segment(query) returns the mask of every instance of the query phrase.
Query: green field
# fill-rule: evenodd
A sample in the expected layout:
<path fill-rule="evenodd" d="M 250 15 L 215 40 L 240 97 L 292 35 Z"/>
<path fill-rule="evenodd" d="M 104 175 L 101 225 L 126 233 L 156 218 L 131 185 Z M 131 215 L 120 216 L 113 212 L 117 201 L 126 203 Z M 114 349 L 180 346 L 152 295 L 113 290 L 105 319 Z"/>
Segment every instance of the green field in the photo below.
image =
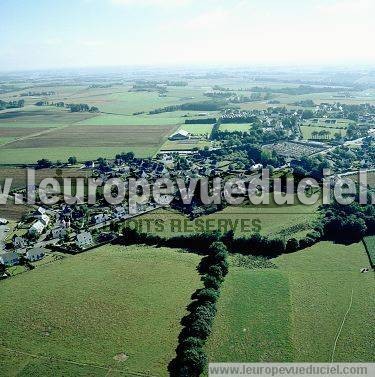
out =
<path fill-rule="evenodd" d="M 33 375 L 54 376 L 58 375 L 71 376 L 130 376 L 136 373 L 165 376 L 168 362 L 173 358 L 180 328 L 179 321 L 184 315 L 186 305 L 190 302 L 190 295 L 199 285 L 199 277 L 195 270 L 200 258 L 193 254 L 185 254 L 163 248 L 106 246 L 97 250 L 38 267 L 33 271 L 19 275 L 1 283 L 0 330 L 0 366 L 2 375 L 28 376 Z M 121 359 L 122 354 L 129 356 L 125 362 L 117 361 L 116 356 Z"/>
<path fill-rule="evenodd" d="M 220 131 L 224 131 L 233 132 L 237 131 L 242 132 L 247 132 L 250 130 L 251 126 L 252 125 L 246 124 L 228 123 L 224 123 L 220 125 Z"/>
<path fill-rule="evenodd" d="M 346 135 L 348 126 L 353 122 L 347 119 L 334 119 L 336 122 L 333 124 L 324 122 L 328 119 L 319 118 L 316 123 L 311 120 L 306 120 L 300 125 L 300 129 L 302 133 L 304 139 L 308 140 L 311 139 L 315 139 L 311 133 L 316 132 L 326 131 L 330 133 L 325 137 L 322 139 L 332 139 L 336 133 L 340 134 L 344 138 Z M 318 136 L 317 140 L 320 138 Z"/>
<path fill-rule="evenodd" d="M 156 234 L 169 236 L 179 234 L 218 230 L 224 233 L 230 230 L 234 230 L 235 236 L 247 236 L 253 233 L 259 232 L 264 235 L 275 236 L 288 238 L 292 236 L 297 238 L 304 237 L 311 227 L 311 223 L 318 218 L 317 210 L 319 203 L 310 206 L 299 204 L 284 206 L 279 206 L 271 202 L 269 205 L 257 205 L 229 206 L 224 209 L 213 214 L 200 217 L 198 220 L 191 221 L 186 217 L 177 212 L 168 210 L 158 210 L 137 218 L 136 223 L 142 227 L 142 232 L 151 232 Z M 159 219 L 163 220 L 164 229 L 161 234 L 155 224 Z M 198 228 L 200 221 L 205 225 L 203 229 Z M 254 223 L 259 224 L 260 229 L 254 227 Z"/>
<path fill-rule="evenodd" d="M 213 125 L 211 124 L 184 124 L 179 128 L 186 131 L 187 131 L 193 135 L 210 135 L 212 131 Z"/>
<path fill-rule="evenodd" d="M 346 136 L 346 129 L 343 129 L 331 127 L 327 127 L 321 128 L 323 127 L 307 126 L 300 126 L 300 129 L 302 133 L 303 139 L 307 140 L 314 139 L 319 140 L 319 136 L 318 138 L 314 138 L 312 134 L 314 132 L 318 132 L 325 131 L 329 132 L 329 136 L 322 138 L 325 139 L 330 139 L 334 138 L 335 134 L 340 134 L 342 138 Z"/>
<path fill-rule="evenodd" d="M 348 246 L 337 245 L 323 241 L 315 246 L 293 254 L 283 255 L 273 260 L 279 269 L 270 269 L 252 270 L 232 267 L 223 287 L 212 335 L 206 348 L 211 362 L 239 361 L 244 362 L 276 361 L 325 362 L 333 360 L 337 361 L 358 362 L 373 361 L 373 346 L 374 338 L 370 330 L 374 325 L 374 302 L 370 299 L 374 296 L 373 273 L 361 274 L 358 269 L 368 265 L 368 259 L 361 243 Z M 353 301 L 339 337 L 333 354 L 334 343 L 345 314 L 351 301 L 353 289 Z"/>

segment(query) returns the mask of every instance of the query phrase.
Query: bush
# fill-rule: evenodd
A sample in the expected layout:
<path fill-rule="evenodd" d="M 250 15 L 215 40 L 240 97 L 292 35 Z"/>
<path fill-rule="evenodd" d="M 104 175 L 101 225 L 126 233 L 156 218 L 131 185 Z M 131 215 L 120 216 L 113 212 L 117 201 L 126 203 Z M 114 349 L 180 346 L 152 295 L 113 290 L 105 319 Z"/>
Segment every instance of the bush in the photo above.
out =
<path fill-rule="evenodd" d="M 291 238 L 287 241 L 286 246 L 286 252 L 291 253 L 297 251 L 299 247 L 299 241 L 295 238 Z"/>

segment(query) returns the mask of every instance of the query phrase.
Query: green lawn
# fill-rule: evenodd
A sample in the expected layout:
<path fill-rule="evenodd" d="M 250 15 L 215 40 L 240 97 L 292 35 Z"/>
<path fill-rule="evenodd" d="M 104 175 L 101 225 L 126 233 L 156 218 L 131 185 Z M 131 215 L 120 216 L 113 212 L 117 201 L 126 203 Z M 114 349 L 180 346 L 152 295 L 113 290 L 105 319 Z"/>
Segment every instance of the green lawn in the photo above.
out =
<path fill-rule="evenodd" d="M 180 328 L 179 321 L 184 315 L 186 305 L 190 302 L 190 295 L 199 285 L 199 277 L 195 270 L 200 258 L 193 254 L 185 254 L 164 248 L 107 246 L 96 250 L 49 264 L 2 282 L 0 314 L 0 360 L 1 376 L 28 376 L 33 375 L 54 376 L 58 375 L 71 376 L 106 375 L 110 376 L 121 375 L 114 372 L 106 374 L 110 368 L 121 371 L 127 376 L 135 372 L 161 376 L 167 376 L 167 364 L 173 357 Z M 124 362 L 115 361 L 114 357 L 122 353 L 130 357 Z M 51 364 L 46 357 L 53 359 Z"/>
<path fill-rule="evenodd" d="M 373 313 L 375 309 L 374 301 L 370 298 L 374 296 L 374 280 L 373 273 L 361 274 L 359 269 L 369 264 L 362 242 L 348 246 L 337 245 L 327 242 L 322 242 L 310 248 L 296 253 L 281 256 L 272 260 L 278 269 L 249 270 L 242 268 L 231 268 L 224 284 L 219 302 L 219 310 L 207 348 L 210 361 L 214 362 L 227 361 L 248 362 L 271 361 L 327 362 L 331 360 L 335 339 L 351 300 L 351 294 L 353 289 L 353 302 L 337 342 L 333 360 L 339 362 L 357 362 L 374 361 L 373 348 L 374 337 L 371 331 L 375 324 Z"/>

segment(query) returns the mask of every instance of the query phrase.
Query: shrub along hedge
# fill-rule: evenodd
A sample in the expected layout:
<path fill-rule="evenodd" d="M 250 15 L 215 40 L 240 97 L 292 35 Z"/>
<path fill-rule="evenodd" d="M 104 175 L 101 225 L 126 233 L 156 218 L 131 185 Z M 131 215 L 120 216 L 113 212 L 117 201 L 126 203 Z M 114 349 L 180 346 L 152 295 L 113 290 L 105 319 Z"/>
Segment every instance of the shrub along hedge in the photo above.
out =
<path fill-rule="evenodd" d="M 183 327 L 179 336 L 179 342 L 176 351 L 176 356 L 170 363 L 168 367 L 169 372 L 172 377 L 193 377 L 200 376 L 207 366 L 207 357 L 203 348 L 207 339 L 211 333 L 212 326 L 217 310 L 216 303 L 220 295 L 220 287 L 224 279 L 228 272 L 228 251 L 224 243 L 215 241 L 211 244 L 205 257 L 203 257 L 197 268 L 202 277 L 204 287 L 195 291 L 191 297 L 192 301 L 187 308 L 189 314 L 182 318 L 181 323 Z"/>
<path fill-rule="evenodd" d="M 261 256 L 268 258 L 273 258 L 285 253 L 290 253 L 312 245 L 317 242 L 322 238 L 322 233 L 317 228 L 303 239 L 299 241 L 294 238 L 289 239 L 286 243 L 280 238 L 272 238 L 256 234 L 246 237 L 235 238 L 232 231 L 222 234 L 220 232 L 202 233 L 183 235 L 167 238 L 138 232 L 136 229 L 124 228 L 122 237 L 118 238 L 118 242 L 122 244 L 140 244 L 155 245 L 161 247 L 182 248 L 203 255 L 202 250 L 206 249 L 209 244 L 220 241 L 227 247 L 228 252 L 237 254 Z"/>

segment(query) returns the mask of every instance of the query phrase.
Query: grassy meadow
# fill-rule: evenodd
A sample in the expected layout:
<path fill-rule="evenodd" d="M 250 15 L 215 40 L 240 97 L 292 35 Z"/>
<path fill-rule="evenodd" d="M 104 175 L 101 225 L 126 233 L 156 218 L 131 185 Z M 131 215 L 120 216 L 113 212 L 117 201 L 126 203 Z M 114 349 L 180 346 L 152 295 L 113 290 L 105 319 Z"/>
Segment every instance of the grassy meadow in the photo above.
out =
<path fill-rule="evenodd" d="M 222 289 L 218 312 L 207 348 L 210 361 L 215 362 L 245 361 L 249 362 L 280 361 L 314 362 L 343 361 L 360 362 L 371 361 L 373 357 L 372 345 L 375 340 L 370 330 L 374 325 L 373 312 L 375 308 L 372 298 L 374 294 L 374 278 L 372 273 L 362 274 L 358 271 L 369 263 L 362 243 L 347 246 L 337 245 L 327 242 L 321 242 L 312 247 L 296 253 L 283 255 L 272 260 L 278 269 L 249 269 L 232 267 Z M 353 289 L 353 301 L 337 342 L 335 353 L 333 350 L 336 336 L 351 301 Z"/>
<path fill-rule="evenodd" d="M 43 376 L 52 376 L 62 372 L 64 376 L 127 376 L 138 375 L 167 376 L 167 363 L 173 358 L 180 327 L 179 321 L 184 315 L 186 305 L 190 302 L 190 294 L 201 284 L 195 269 L 199 261 L 198 255 L 180 253 L 175 250 L 162 248 L 105 246 L 97 250 L 38 267 L 33 271 L 19 275 L 3 282 L 1 291 L 0 326 L 0 367 L 4 375 L 28 376 L 43 372 Z"/>

